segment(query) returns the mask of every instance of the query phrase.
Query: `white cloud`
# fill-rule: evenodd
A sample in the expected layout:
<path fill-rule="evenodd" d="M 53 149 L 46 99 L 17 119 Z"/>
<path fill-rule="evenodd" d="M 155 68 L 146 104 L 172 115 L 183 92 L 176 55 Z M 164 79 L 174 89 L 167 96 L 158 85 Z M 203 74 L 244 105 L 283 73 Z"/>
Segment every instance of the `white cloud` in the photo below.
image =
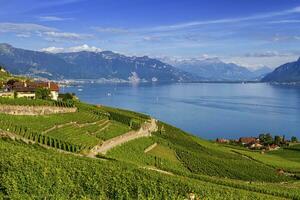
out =
<path fill-rule="evenodd" d="M 271 37 L 271 41 L 276 42 L 284 42 L 289 41 L 293 41 L 297 40 L 296 41 L 300 40 L 300 36 L 296 35 L 282 35 L 276 34 L 275 36 Z"/>
<path fill-rule="evenodd" d="M 165 31 L 181 29 L 191 27 L 202 25 L 217 24 L 233 23 L 245 21 L 254 20 L 264 19 L 274 17 L 283 16 L 298 13 L 300 13 L 300 6 L 288 10 L 284 10 L 276 12 L 272 12 L 261 14 L 252 15 L 244 17 L 230 18 L 218 19 L 214 20 L 196 21 L 189 22 L 176 24 L 170 25 L 153 27 L 148 29 L 148 30 L 157 31 Z"/>
<path fill-rule="evenodd" d="M 25 34 L 21 33 L 20 34 L 16 34 L 17 37 L 22 38 L 27 38 L 31 37 L 31 34 L 29 33 L 23 33 Z"/>
<path fill-rule="evenodd" d="M 101 49 L 94 46 L 89 46 L 86 44 L 84 44 L 84 45 L 72 47 L 68 48 L 69 53 L 70 52 L 74 52 L 85 51 L 98 52 L 102 51 Z"/>
<path fill-rule="evenodd" d="M 181 30 L 186 32 L 188 28 L 194 28 L 198 26 L 204 25 L 223 24 L 235 23 L 248 21 L 268 19 L 271 19 L 275 17 L 285 16 L 300 13 L 300 6 L 291 9 L 279 11 L 277 12 L 270 12 L 259 14 L 250 15 L 242 17 L 228 18 L 224 18 L 212 20 L 205 20 L 193 21 L 182 23 L 167 25 L 158 26 L 141 28 L 125 29 L 121 28 L 109 27 L 90 27 L 94 30 L 98 32 L 105 33 L 120 33 L 118 34 L 125 33 L 138 34 L 158 32 L 158 33 L 174 31 Z M 295 23 L 298 21 L 296 20 L 282 20 L 280 21 L 275 22 L 277 21 L 265 22 L 268 23 Z M 145 35 L 145 41 L 149 41 L 147 39 L 147 35 Z M 223 30 L 222 35 L 223 36 L 224 35 L 224 31 Z M 228 33 L 232 35 L 232 32 Z"/>
<path fill-rule="evenodd" d="M 56 31 L 57 29 L 50 27 L 45 26 L 37 24 L 27 23 L 0 23 L 0 32 L 10 32 L 19 33 L 23 34 L 25 32 L 29 33 L 30 32 L 44 32 L 48 31 L 48 32 L 52 31 Z"/>
<path fill-rule="evenodd" d="M 59 53 L 64 52 L 64 48 L 54 47 L 49 47 L 45 48 L 42 48 L 41 51 L 52 53 Z"/>
<path fill-rule="evenodd" d="M 91 27 L 92 29 L 98 32 L 107 33 L 127 33 L 128 31 L 128 30 L 120 28 L 106 27 Z"/>
<path fill-rule="evenodd" d="M 161 38 L 157 36 L 144 36 L 143 39 L 145 41 L 152 42 L 159 41 Z"/>
<path fill-rule="evenodd" d="M 43 35 L 47 37 L 47 38 L 69 40 L 81 40 L 85 39 L 90 38 L 93 36 L 89 34 L 88 34 L 68 33 L 70 32 L 58 32 L 52 31 L 50 32 L 44 32 Z"/>
<path fill-rule="evenodd" d="M 80 46 L 66 47 L 68 48 L 58 47 L 49 47 L 41 49 L 41 51 L 43 51 L 51 53 L 55 53 L 72 52 L 89 51 L 92 52 L 100 52 L 103 50 L 94 46 L 90 46 L 86 44 L 84 44 Z"/>
<path fill-rule="evenodd" d="M 294 36 L 295 41 L 296 40 L 300 40 L 300 36 Z"/>
<path fill-rule="evenodd" d="M 222 59 L 226 62 L 230 62 L 234 63 L 247 67 L 251 69 L 257 69 L 263 66 L 272 67 L 270 68 L 275 68 L 285 63 L 293 61 L 298 59 L 300 55 L 286 53 L 288 54 L 286 56 L 282 56 L 264 57 L 256 57 L 236 56 L 224 58 Z"/>
<path fill-rule="evenodd" d="M 294 23 L 300 23 L 300 20 L 294 19 L 290 19 L 286 20 L 281 20 L 271 21 L 268 23 L 273 24 L 279 24 Z"/>
<path fill-rule="evenodd" d="M 24 37 L 22 38 L 33 36 L 33 35 L 38 36 L 49 41 L 64 42 L 65 40 L 76 41 L 80 40 L 89 39 L 93 37 L 93 35 L 89 34 L 83 34 L 66 32 L 62 32 L 59 30 L 55 28 L 50 27 L 37 24 L 29 23 L 0 23 L 0 32 L 7 33 L 16 33 L 17 38 L 18 37 Z"/>
<path fill-rule="evenodd" d="M 41 21 L 60 21 L 73 20 L 73 18 L 65 18 L 54 16 L 40 16 L 39 19 Z"/>
<path fill-rule="evenodd" d="M 245 54 L 245 57 L 279 57 L 284 56 L 288 56 L 291 54 L 284 53 L 280 53 L 277 51 L 267 51 L 263 52 L 249 53 Z"/>

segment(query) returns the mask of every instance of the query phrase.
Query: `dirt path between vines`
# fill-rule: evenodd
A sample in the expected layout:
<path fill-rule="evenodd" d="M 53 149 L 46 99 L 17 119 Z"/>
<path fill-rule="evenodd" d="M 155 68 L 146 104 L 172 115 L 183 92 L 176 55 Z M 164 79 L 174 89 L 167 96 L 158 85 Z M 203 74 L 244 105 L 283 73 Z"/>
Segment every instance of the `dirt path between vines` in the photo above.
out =
<path fill-rule="evenodd" d="M 88 157 L 95 157 L 98 153 L 105 154 L 111 149 L 117 146 L 132 140 L 143 137 L 147 137 L 151 136 L 151 133 L 157 131 L 158 127 L 157 124 L 157 120 L 150 118 L 152 119 L 148 122 L 142 125 L 142 127 L 137 131 L 131 131 L 129 132 L 114 138 L 108 140 L 102 143 L 102 145 L 98 145 L 93 148 L 92 149 L 88 155 Z"/>
<path fill-rule="evenodd" d="M 144 153 L 146 153 L 150 151 L 156 147 L 157 145 L 157 143 L 155 143 L 151 145 L 144 150 Z"/>
<path fill-rule="evenodd" d="M 62 128 L 69 125 L 76 124 L 76 122 L 69 122 L 67 123 L 56 125 L 48 129 L 43 131 L 42 133 L 45 134 L 54 130 L 59 129 L 57 128 Z"/>
<path fill-rule="evenodd" d="M 143 169 L 145 169 L 158 172 L 161 173 L 169 175 L 175 175 L 171 172 L 159 169 L 154 167 L 149 166 L 147 167 L 143 167 Z"/>
<path fill-rule="evenodd" d="M 99 126 L 103 124 L 108 122 L 108 120 L 102 119 L 100 120 L 95 122 L 80 124 L 76 122 L 73 121 L 62 124 L 55 125 L 52 127 L 48 129 L 43 131 L 42 133 L 45 134 L 49 132 L 53 131 L 57 129 L 65 127 L 65 126 L 74 125 L 78 126 L 80 128 L 91 125 L 95 125 L 100 122 L 102 123 L 100 124 L 99 125 Z"/>

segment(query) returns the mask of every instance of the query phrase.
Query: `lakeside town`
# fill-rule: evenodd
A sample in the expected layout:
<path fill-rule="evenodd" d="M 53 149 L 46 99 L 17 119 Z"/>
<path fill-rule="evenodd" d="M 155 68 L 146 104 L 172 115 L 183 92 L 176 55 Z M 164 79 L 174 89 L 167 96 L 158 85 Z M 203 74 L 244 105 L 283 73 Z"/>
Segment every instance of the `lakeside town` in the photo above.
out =
<path fill-rule="evenodd" d="M 60 90 L 61 85 L 57 82 L 46 80 L 38 80 L 30 79 L 25 77 L 12 75 L 6 71 L 4 67 L 0 66 L 0 75 L 3 79 L 0 79 L 0 98 L 17 99 L 15 98 L 36 99 L 40 99 L 58 101 L 69 99 L 77 100 L 78 99 L 75 94 L 67 93 L 61 93 Z"/>
<path fill-rule="evenodd" d="M 217 143 L 226 144 L 234 146 L 238 146 L 247 148 L 253 150 L 261 150 L 261 154 L 262 153 L 266 151 L 271 151 L 278 150 L 281 148 L 288 147 L 292 145 L 298 144 L 299 142 L 298 138 L 296 136 L 292 136 L 290 139 L 286 139 L 285 135 L 279 136 L 281 135 L 275 135 L 274 137 L 269 133 L 265 133 L 267 134 L 261 134 L 257 137 L 241 137 L 238 139 L 232 139 L 234 140 L 223 138 L 217 138 L 216 141 Z"/>
<path fill-rule="evenodd" d="M 72 99 L 77 98 L 74 94 L 63 94 L 59 93 L 60 89 L 59 83 L 56 83 L 51 81 L 47 81 L 27 79 L 23 77 L 18 77 L 12 76 L 3 68 L 5 67 L 0 66 L 0 73 L 8 75 L 5 80 L 0 80 L 0 97 L 7 98 L 15 98 L 38 99 L 45 99 L 57 101 L 61 100 L 64 98 Z M 269 133 L 265 134 L 261 134 L 257 137 L 240 137 L 239 139 L 235 139 L 217 138 L 216 141 L 217 143 L 243 147 L 253 150 L 261 150 L 261 152 L 278 150 L 281 148 L 288 147 L 295 144 L 299 144 L 299 140 L 296 136 L 292 136 L 289 140 L 283 135 L 275 135 L 274 137 Z"/>

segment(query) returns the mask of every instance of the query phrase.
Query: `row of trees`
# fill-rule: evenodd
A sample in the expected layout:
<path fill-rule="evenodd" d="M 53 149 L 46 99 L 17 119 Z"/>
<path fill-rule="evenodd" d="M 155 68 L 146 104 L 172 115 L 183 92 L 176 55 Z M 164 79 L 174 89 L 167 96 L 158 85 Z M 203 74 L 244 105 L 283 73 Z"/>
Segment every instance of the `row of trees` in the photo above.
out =
<path fill-rule="evenodd" d="M 136 119 L 134 119 L 128 116 L 114 112 L 110 112 L 109 110 L 109 119 L 112 120 L 122 123 L 131 127 L 132 129 L 137 130 L 141 127 L 141 121 Z"/>
<path fill-rule="evenodd" d="M 17 99 L 1 98 L 0 96 L 0 104 L 17 105 L 21 105 L 38 106 L 50 106 L 67 107 L 74 107 L 74 102 L 72 101 L 58 101 L 46 100 L 38 97 L 37 99 L 33 100 L 32 100 L 25 98 L 15 98 Z"/>
<path fill-rule="evenodd" d="M 54 102 L 54 103 L 56 106 L 67 107 L 74 107 L 74 100 L 75 94 L 73 93 L 66 93 L 64 94 L 60 94 L 59 96 L 61 100 L 59 101 Z M 51 93 L 49 89 L 45 88 L 39 88 L 35 91 L 35 95 L 36 99 L 49 100 L 51 100 Z"/>
<path fill-rule="evenodd" d="M 259 137 L 260 142 L 265 145 L 269 145 L 274 144 L 279 145 L 286 144 L 287 142 L 284 135 L 283 136 L 275 135 L 274 137 L 269 133 L 265 134 L 260 134 Z M 294 143 L 298 142 L 298 140 L 296 136 L 292 136 L 290 141 Z"/>
<path fill-rule="evenodd" d="M 0 168 L 1 182 L 0 199 L 101 199 L 186 199 L 188 194 L 191 192 L 201 199 L 241 199 L 250 196 L 254 199 L 263 199 L 267 197 L 272 198 L 272 196 L 264 196 L 258 193 L 245 190 L 238 190 L 231 187 L 224 187 L 220 184 L 214 184 L 207 181 L 199 181 L 193 178 L 183 178 L 175 176 L 170 176 L 137 167 L 121 162 L 101 161 L 93 159 L 83 159 L 68 155 L 63 155 L 48 151 L 41 152 L 39 149 L 9 141 L 0 141 L 0 162 L 2 167 Z M 268 189 L 268 186 L 259 186 L 263 189 Z M 243 184 L 249 187 L 254 184 Z M 23 161 L 26 156 L 26 162 Z"/>
<path fill-rule="evenodd" d="M 6 130 L 12 132 L 13 132 L 27 139 L 35 142 L 41 144 L 60 149 L 71 152 L 77 152 L 83 149 L 83 147 L 82 146 L 73 144 L 56 139 L 49 136 L 45 135 L 32 131 L 26 127 L 13 125 L 9 123 L 0 123 L 1 125 L 1 127 L 5 127 Z"/>

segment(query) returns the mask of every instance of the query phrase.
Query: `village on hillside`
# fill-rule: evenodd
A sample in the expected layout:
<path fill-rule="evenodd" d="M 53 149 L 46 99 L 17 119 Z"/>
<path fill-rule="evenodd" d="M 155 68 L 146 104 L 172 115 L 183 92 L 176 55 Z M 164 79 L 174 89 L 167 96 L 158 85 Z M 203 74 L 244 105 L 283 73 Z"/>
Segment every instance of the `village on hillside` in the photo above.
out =
<path fill-rule="evenodd" d="M 76 98 L 75 94 L 63 94 L 59 93 L 60 89 L 58 84 L 51 81 L 42 81 L 38 80 L 38 81 L 19 76 L 13 76 L 8 72 L 6 71 L 4 67 L 0 66 L 0 73 L 1 77 L 0 82 L 0 98 L 11 98 L 11 99 L 15 98 L 38 99 L 52 100 L 56 101 L 64 99 L 68 96 L 68 99 L 72 99 Z"/>
<path fill-rule="evenodd" d="M 297 137 L 296 136 L 292 136 L 290 140 L 287 140 L 284 135 L 282 136 L 277 135 L 273 137 L 270 133 L 266 133 L 268 134 L 261 134 L 257 137 L 241 137 L 238 139 L 233 140 L 222 138 L 217 138 L 216 141 L 217 143 L 235 145 L 244 147 L 253 150 L 261 150 L 262 152 L 267 151 L 271 151 L 278 150 L 283 147 L 287 147 L 293 144 L 297 144 L 299 142 Z"/>
<path fill-rule="evenodd" d="M 12 79 L 3 84 L 2 82 L 0 93 L 0 97 L 15 98 L 41 99 L 45 99 L 58 100 L 59 94 L 59 85 L 53 82 L 33 81 L 20 81 Z"/>

